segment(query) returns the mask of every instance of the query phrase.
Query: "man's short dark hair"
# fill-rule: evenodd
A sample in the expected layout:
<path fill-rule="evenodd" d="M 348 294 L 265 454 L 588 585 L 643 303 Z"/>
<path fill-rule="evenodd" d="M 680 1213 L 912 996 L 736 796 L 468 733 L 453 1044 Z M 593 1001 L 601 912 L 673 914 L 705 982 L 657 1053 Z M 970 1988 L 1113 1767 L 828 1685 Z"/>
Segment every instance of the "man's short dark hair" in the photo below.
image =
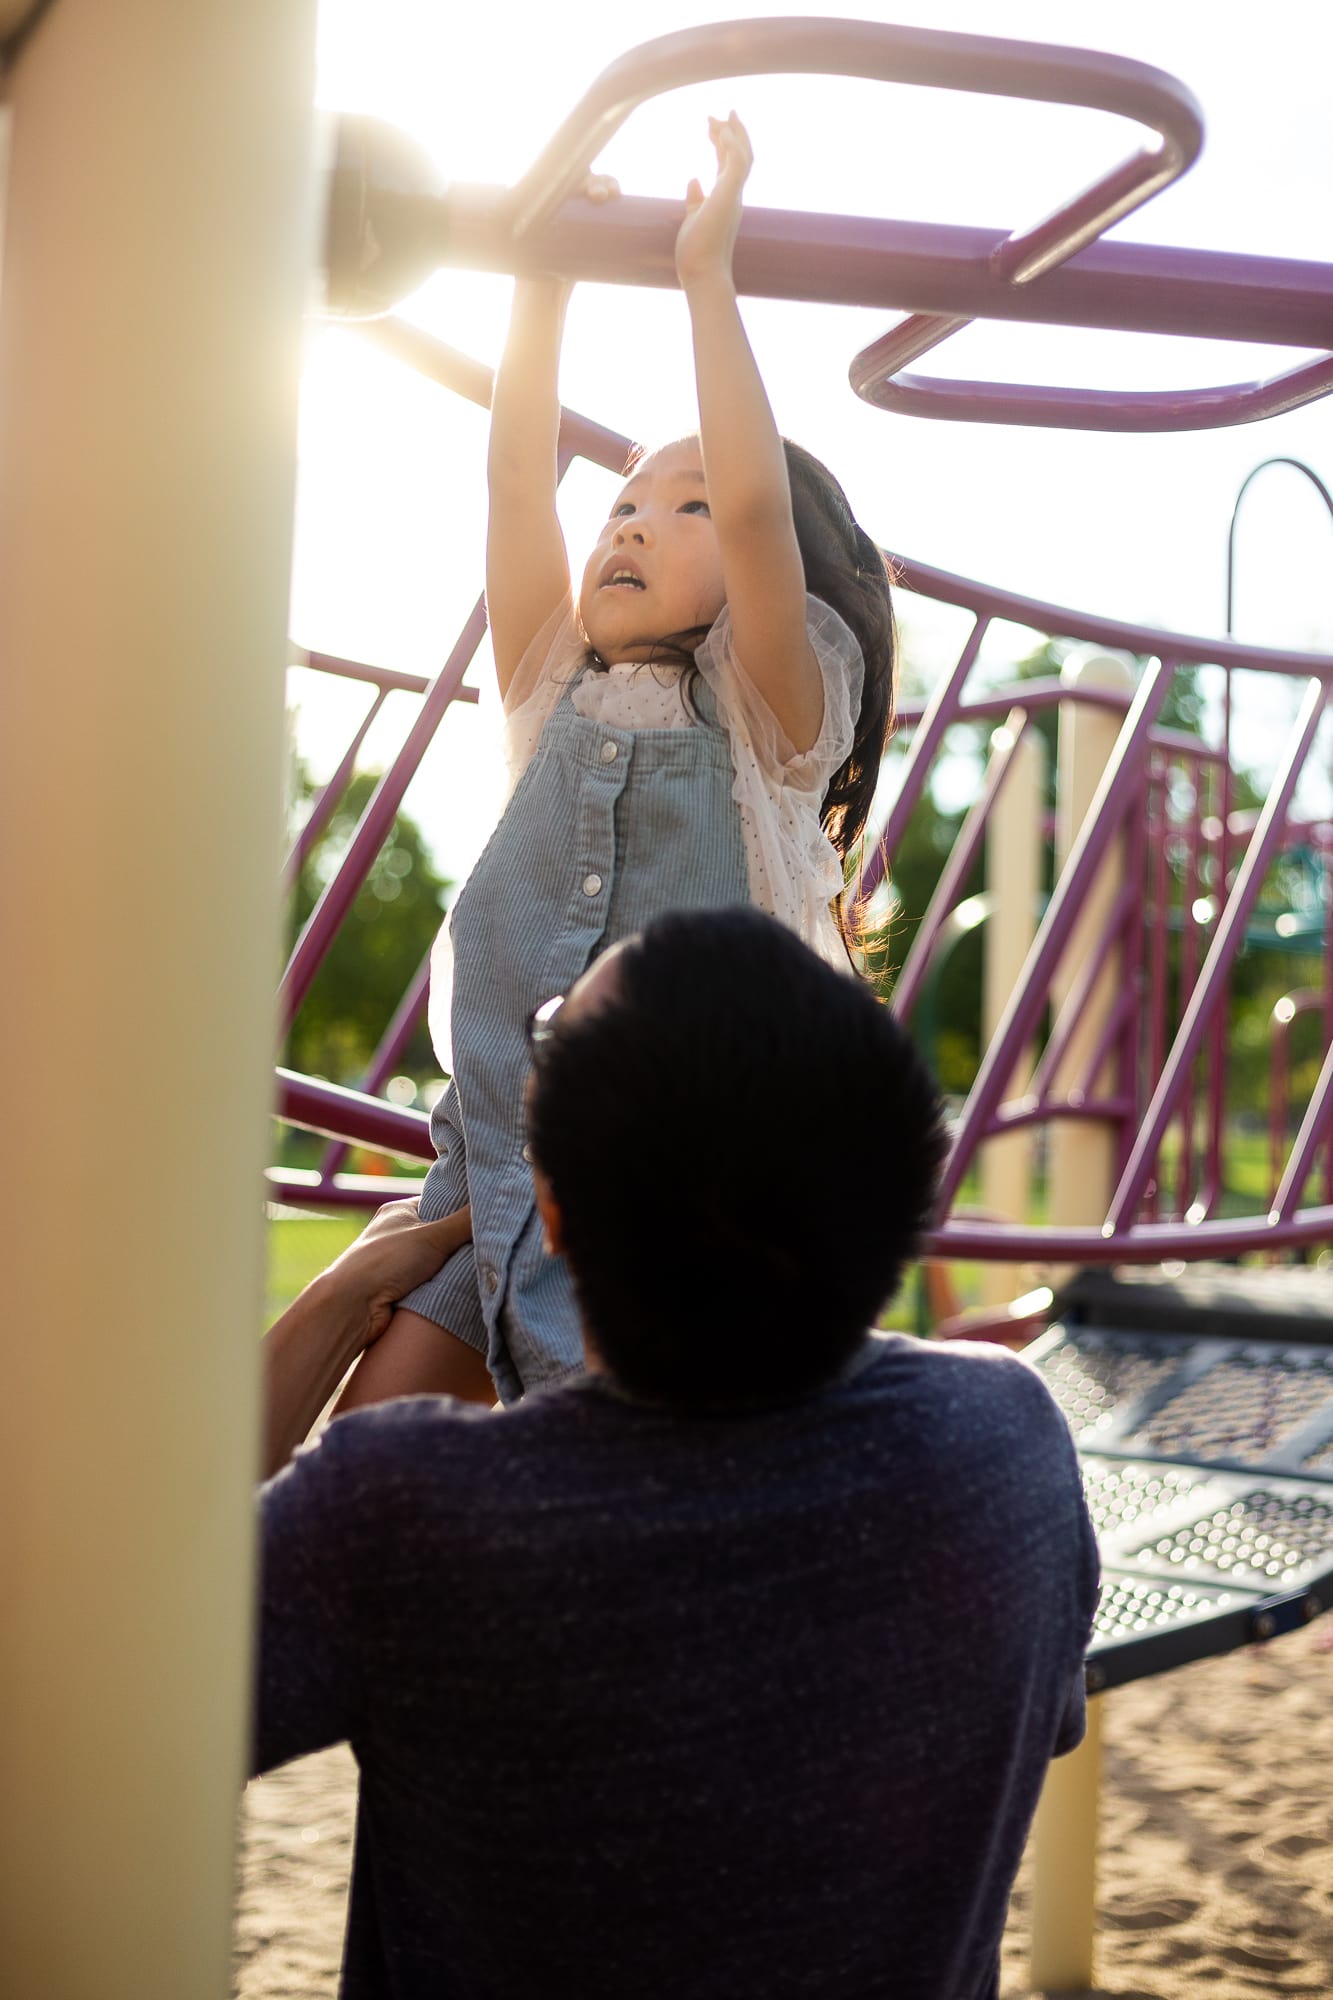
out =
<path fill-rule="evenodd" d="M 557 1020 L 538 1060 L 529 1109 L 531 1147 L 563 1213 L 565 1251 L 585 1323 L 612 1375 L 630 1392 L 679 1406 L 734 1405 L 800 1396 L 839 1371 L 891 1296 L 933 1208 L 946 1145 L 939 1094 L 907 1033 L 865 985 L 823 963 L 782 925 L 751 909 L 663 916 L 620 952 L 618 991 L 582 1018 Z"/>

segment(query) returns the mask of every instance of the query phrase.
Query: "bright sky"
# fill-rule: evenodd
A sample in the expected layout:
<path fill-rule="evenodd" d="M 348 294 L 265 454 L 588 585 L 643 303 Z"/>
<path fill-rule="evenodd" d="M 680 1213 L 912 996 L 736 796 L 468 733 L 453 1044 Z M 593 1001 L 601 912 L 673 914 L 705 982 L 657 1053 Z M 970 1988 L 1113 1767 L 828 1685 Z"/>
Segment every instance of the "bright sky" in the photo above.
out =
<path fill-rule="evenodd" d="M 1222 631 L 1227 524 L 1238 483 L 1262 457 L 1302 457 L 1333 487 L 1333 398 L 1263 424 L 1158 438 L 931 423 L 872 411 L 846 385 L 851 356 L 889 323 L 882 312 L 751 300 L 742 309 L 780 426 L 831 463 L 869 532 L 898 552 L 1054 602 L 1192 632 Z M 1095 113 L 834 79 L 755 77 L 677 93 L 637 112 L 597 163 L 630 193 L 679 197 L 690 175 L 710 173 L 705 115 L 735 105 L 751 130 L 757 160 L 746 195 L 757 206 L 840 211 L 1000 228 L 1031 223 L 1139 143 L 1139 127 Z M 485 418 L 337 328 L 315 327 L 310 336 L 304 397 L 292 633 L 304 645 L 422 672 L 435 670 L 482 585 Z M 1190 174 L 1118 228 L 1124 239 L 1333 262 L 1333 161 L 1327 95 L 1333 64 L 1333 10 L 1326 0 L 1286 0 L 1265 10 L 1231 0 L 1007 0 L 899 0 L 876 19 L 1122 52 L 1179 76 L 1204 106 L 1205 149 Z M 322 0 L 319 93 L 323 105 L 382 115 L 420 138 L 449 180 L 511 184 L 598 72 L 636 43 L 692 24 L 777 12 L 772 0 L 679 0 L 649 10 L 503 0 L 464 10 L 436 0 Z M 561 379 L 565 403 L 649 444 L 695 426 L 686 316 L 678 294 L 587 286 L 572 302 Z M 1129 388 L 1261 379 L 1305 358 L 1286 350 L 1019 326 L 971 329 L 919 364 L 918 371 Z M 1274 469 L 1247 496 L 1238 563 L 1237 632 L 1262 643 L 1333 650 L 1333 521 L 1299 474 Z M 453 710 L 408 802 L 454 876 L 469 867 L 499 804 L 495 703 Z M 408 317 L 488 363 L 497 358 L 508 308 L 509 280 L 454 272 L 440 274 L 406 307 Z M 297 675 L 301 745 L 320 776 L 332 767 L 364 699 Z M 609 479 L 585 470 L 569 476 L 561 513 L 576 566 L 605 511 Z M 956 624 L 923 615 L 902 601 L 909 656 L 928 675 L 955 642 Z M 1253 700 L 1260 735 L 1290 715 L 1296 690 L 1265 685 Z M 398 697 L 368 747 L 368 759 L 387 761 L 411 716 Z M 854 6 L 807 0 L 792 13 L 848 17 Z"/>

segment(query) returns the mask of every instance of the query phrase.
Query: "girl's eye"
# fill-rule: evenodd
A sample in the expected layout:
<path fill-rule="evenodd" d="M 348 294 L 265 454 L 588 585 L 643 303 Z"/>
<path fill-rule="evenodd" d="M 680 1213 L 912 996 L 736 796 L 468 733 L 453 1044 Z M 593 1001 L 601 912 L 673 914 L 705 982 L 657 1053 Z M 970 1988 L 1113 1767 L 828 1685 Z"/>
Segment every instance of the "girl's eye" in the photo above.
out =
<path fill-rule="evenodd" d="M 710 509 L 708 503 L 703 500 L 692 500 L 683 504 L 679 511 L 683 513 L 700 513 L 706 516 L 710 515 Z"/>
<path fill-rule="evenodd" d="M 627 517 L 633 514 L 635 510 L 633 503 L 622 502 L 613 508 L 610 518 L 614 519 Z"/>

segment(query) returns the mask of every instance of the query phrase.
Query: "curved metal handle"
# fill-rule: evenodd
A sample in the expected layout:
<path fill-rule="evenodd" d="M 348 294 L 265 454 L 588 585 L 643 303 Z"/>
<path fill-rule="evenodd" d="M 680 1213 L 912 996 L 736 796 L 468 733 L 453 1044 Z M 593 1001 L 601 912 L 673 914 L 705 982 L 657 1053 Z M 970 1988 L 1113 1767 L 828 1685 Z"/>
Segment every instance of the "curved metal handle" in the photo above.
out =
<path fill-rule="evenodd" d="M 1023 283 L 1064 260 L 1182 173 L 1198 154 L 1203 135 L 1202 114 L 1192 94 L 1174 77 L 1131 59 L 1068 48 L 857 21 L 795 18 L 724 23 L 660 37 L 620 56 L 596 80 L 510 195 L 509 221 L 515 239 L 533 232 L 578 187 L 599 152 L 639 104 L 672 88 L 739 75 L 787 73 L 837 75 L 1084 106 L 1125 116 L 1156 129 L 1160 144 L 1137 153 L 1030 229 L 1004 240 L 991 262 L 1012 283 Z M 942 322 L 941 339 L 960 322 Z"/>
<path fill-rule="evenodd" d="M 816 19 L 771 19 L 721 24 L 661 37 L 623 55 L 598 77 L 508 198 L 506 214 L 514 241 L 530 235 L 577 189 L 598 153 L 641 102 L 682 85 L 745 74 L 790 73 L 837 75 L 1082 106 L 1130 118 L 1156 132 L 1156 143 L 1143 147 L 1028 229 L 1014 232 L 992 248 L 983 266 L 988 277 L 1021 287 L 1065 262 L 1189 169 L 1203 142 L 1202 114 L 1191 92 L 1173 76 L 1130 59 L 1091 51 L 873 23 Z M 1193 429 L 1251 421 L 1295 407 L 1333 389 L 1333 358 L 1306 364 L 1269 381 L 1182 392 L 1128 393 L 913 377 L 900 371 L 972 321 L 967 317 L 914 313 L 856 356 L 848 375 L 859 397 L 891 412 L 951 419 L 1128 431 Z"/>
<path fill-rule="evenodd" d="M 848 375 L 852 387 L 866 402 L 892 413 L 949 420 L 1120 432 L 1172 432 L 1234 426 L 1281 414 L 1333 392 L 1333 356 L 1324 356 L 1266 380 L 1186 390 L 1150 391 L 1106 391 L 914 376 L 893 372 L 925 349 L 895 344 L 917 315 L 856 356 Z M 943 324 L 950 332 L 972 322 L 960 318 Z"/>

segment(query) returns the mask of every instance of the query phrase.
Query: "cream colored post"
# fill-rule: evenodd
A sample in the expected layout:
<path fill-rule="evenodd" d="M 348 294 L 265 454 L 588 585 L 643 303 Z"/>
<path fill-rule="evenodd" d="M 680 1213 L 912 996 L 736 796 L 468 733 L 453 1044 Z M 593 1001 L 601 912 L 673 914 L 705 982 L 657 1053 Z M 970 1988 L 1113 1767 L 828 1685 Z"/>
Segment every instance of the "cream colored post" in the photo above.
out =
<path fill-rule="evenodd" d="M 984 1043 L 989 1045 L 1018 980 L 1035 932 L 1041 891 L 1043 798 L 1046 764 L 1044 739 L 1030 725 L 1019 738 L 1002 788 L 992 810 L 986 836 L 985 881 L 993 905 L 985 929 L 982 1020 Z M 988 1213 L 1020 1221 L 1029 1218 L 1033 1162 L 1033 1134 L 1027 1129 L 987 1141 L 980 1151 L 981 1206 Z M 1027 1288 L 1024 1267 L 995 1263 L 982 1266 L 981 1297 L 985 1304 L 1004 1304 Z M 1019 1095 L 1031 1069 L 1030 1056 L 1017 1064 L 1006 1095 Z M 992 735 L 992 752 L 1007 748 L 1007 724 Z"/>
<path fill-rule="evenodd" d="M 1048 1219 L 1052 1227 L 1102 1222 L 1115 1189 L 1116 1135 L 1109 1124 L 1103 1121 L 1065 1117 L 1054 1122 L 1050 1132 Z M 1062 705 L 1058 753 L 1056 869 L 1063 869 L 1120 732 L 1124 712 L 1071 701 Z M 1058 1013 L 1088 956 L 1103 933 L 1124 874 L 1123 841 L 1112 845 L 1088 896 L 1052 984 L 1053 1015 Z M 1080 1084 L 1120 985 L 1119 953 L 1112 953 L 1082 1008 L 1054 1086 L 1074 1089 Z M 1096 687 L 1131 695 L 1136 679 L 1129 656 L 1085 647 L 1066 660 L 1061 679 L 1071 688 Z"/>
<path fill-rule="evenodd" d="M 1097 1828 L 1101 1765 L 1099 1704 L 1091 1703 L 1088 1737 L 1078 1750 L 1052 1767 L 1037 1815 L 1033 1836 L 1032 1984 L 1040 1990 L 1060 1992 L 1090 1987 L 1093 1977 Z M 1061 1118 L 1052 1124 L 1048 1157 L 1048 1219 L 1052 1225 L 1101 1224 L 1115 1185 L 1115 1136 L 1109 1127 L 1092 1120 Z M 1122 713 L 1073 702 L 1062 705 L 1059 744 L 1057 804 L 1057 869 L 1064 866 L 1119 733 Z M 1106 924 L 1123 873 L 1123 842 L 1113 843 L 1088 897 L 1052 988 L 1055 1014 Z M 1119 953 L 1113 953 L 1088 998 L 1056 1082 L 1073 1089 L 1081 1081 L 1119 987 Z M 1088 648 L 1070 656 L 1061 674 L 1068 687 L 1104 687 L 1130 693 L 1135 681 L 1128 656 Z"/>
<path fill-rule="evenodd" d="M 1093 1985 L 1095 1950 L 1095 1911 L 1100 1780 L 1102 1761 L 1102 1713 L 1105 1696 L 1089 1699 L 1087 1734 L 1078 1749 L 1050 1765 L 1033 1830 L 1033 1874 L 1030 1977 L 1034 1990 L 1045 1993 L 1081 1992 Z"/>
<path fill-rule="evenodd" d="M 310 146 L 315 0 L 53 0 L 6 80 L 11 122 L 0 304 L 0 1044 L 4 1057 L 5 1370 L 0 1405 L 3 1636 L 0 1665 L 0 1992 L 42 2000 L 221 2000 L 228 1990 L 233 1828 L 245 1742 L 262 1246 L 261 1176 L 272 1053 L 282 708 L 301 316 L 314 230 Z"/>

